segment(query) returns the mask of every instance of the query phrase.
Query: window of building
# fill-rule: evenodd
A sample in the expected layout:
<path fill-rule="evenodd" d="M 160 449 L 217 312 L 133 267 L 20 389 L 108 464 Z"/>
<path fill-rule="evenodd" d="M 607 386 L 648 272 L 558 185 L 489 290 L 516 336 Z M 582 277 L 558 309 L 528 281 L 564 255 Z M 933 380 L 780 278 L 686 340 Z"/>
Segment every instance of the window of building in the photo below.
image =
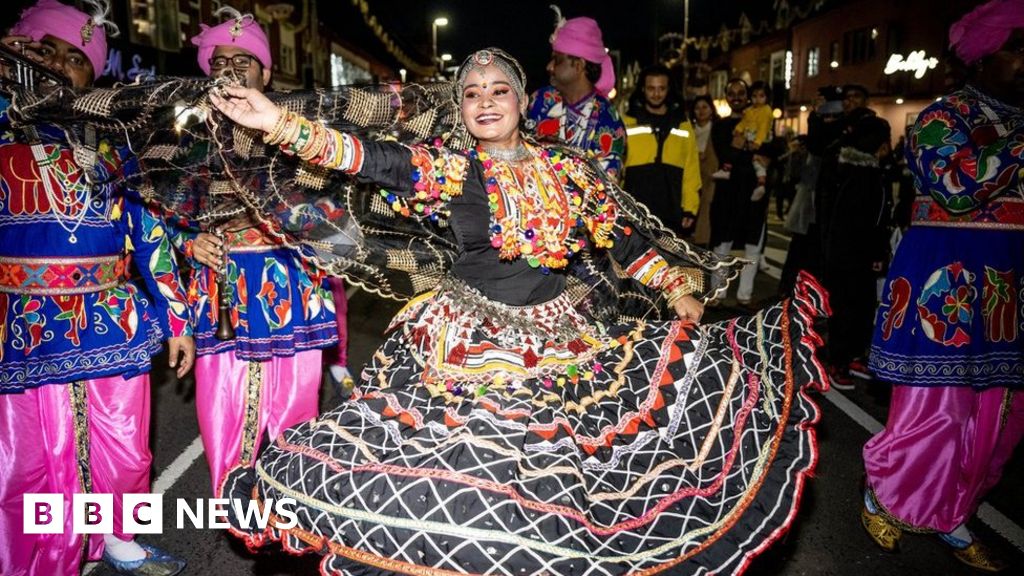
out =
<path fill-rule="evenodd" d="M 844 65 L 851 64 L 857 64 L 874 60 L 876 49 L 877 28 L 873 34 L 871 27 L 865 27 L 844 33 L 843 42 L 843 54 L 842 61 Z"/>
<path fill-rule="evenodd" d="M 155 46 L 154 30 L 155 26 L 155 3 L 149 0 L 130 0 L 129 4 L 131 24 L 130 33 L 130 40 L 132 43 L 150 46 Z"/>
<path fill-rule="evenodd" d="M 820 56 L 820 47 L 814 47 L 808 50 L 807 61 L 807 77 L 815 77 L 819 74 Z"/>
<path fill-rule="evenodd" d="M 129 36 L 132 43 L 149 46 L 168 51 L 178 51 L 181 46 L 181 40 L 179 36 L 179 27 L 177 3 L 161 2 L 154 0 L 129 0 L 129 14 L 131 23 Z"/>
<path fill-rule="evenodd" d="M 771 54 L 770 59 L 770 73 L 768 79 L 770 85 L 774 87 L 779 84 L 785 84 L 787 79 L 786 76 L 786 50 L 780 50 Z"/>
<path fill-rule="evenodd" d="M 902 27 L 898 24 L 893 24 L 888 26 L 886 33 L 886 54 L 903 53 L 903 32 Z"/>
<path fill-rule="evenodd" d="M 709 77 L 708 83 L 709 93 L 713 99 L 717 99 L 724 98 L 727 83 L 729 79 L 729 75 L 728 71 L 722 70 L 712 71 Z"/>
<path fill-rule="evenodd" d="M 297 64 L 296 59 L 297 55 L 296 46 L 296 38 L 293 30 L 283 27 L 281 27 L 279 36 L 281 61 L 279 65 L 282 72 L 288 75 L 295 76 L 297 72 Z"/>
<path fill-rule="evenodd" d="M 368 62 L 333 43 L 330 59 L 331 65 L 331 82 L 333 86 L 347 85 L 371 82 L 372 78 Z"/>

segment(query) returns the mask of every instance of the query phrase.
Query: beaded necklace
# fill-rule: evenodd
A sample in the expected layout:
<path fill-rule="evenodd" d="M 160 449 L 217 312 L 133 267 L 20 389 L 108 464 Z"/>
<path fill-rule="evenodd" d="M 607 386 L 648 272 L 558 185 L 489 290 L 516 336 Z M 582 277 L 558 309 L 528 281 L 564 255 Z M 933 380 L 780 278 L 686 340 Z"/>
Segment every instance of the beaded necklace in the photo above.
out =
<path fill-rule="evenodd" d="M 580 228 L 589 229 L 598 246 L 609 247 L 614 213 L 603 191 L 596 191 L 596 205 L 588 208 L 578 186 L 569 186 L 572 162 L 552 150 L 526 145 L 532 157 L 519 165 L 494 159 L 482 149 L 470 150 L 469 155 L 480 161 L 483 167 L 490 214 L 491 245 L 498 250 L 500 259 L 508 261 L 522 256 L 530 266 L 546 274 L 552 269 L 562 269 L 568 265 L 568 258 L 585 248 L 586 242 L 579 232 Z"/>
<path fill-rule="evenodd" d="M 89 210 L 88 200 L 89 196 L 89 187 L 84 185 L 79 181 L 72 181 L 59 167 L 57 163 L 60 157 L 60 149 L 55 147 L 52 154 L 47 154 L 41 143 L 35 142 L 31 146 L 34 158 L 40 170 L 40 175 L 46 196 L 55 219 L 59 226 L 69 234 L 68 242 L 72 244 L 78 243 L 76 233 L 83 222 Z M 62 195 L 54 190 L 50 180 L 51 175 L 55 175 L 64 185 Z M 71 223 L 65 223 L 65 218 Z"/>

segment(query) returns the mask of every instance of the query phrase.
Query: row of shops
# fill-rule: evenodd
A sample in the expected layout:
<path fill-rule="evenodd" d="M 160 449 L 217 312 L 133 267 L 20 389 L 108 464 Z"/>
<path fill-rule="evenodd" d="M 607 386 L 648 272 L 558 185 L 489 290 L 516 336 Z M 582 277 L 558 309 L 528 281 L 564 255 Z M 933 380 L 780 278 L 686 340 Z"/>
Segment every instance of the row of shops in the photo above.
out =
<path fill-rule="evenodd" d="M 855 83 L 866 87 L 871 95 L 869 106 L 893 126 L 893 137 L 898 138 L 903 128 L 912 124 L 921 110 L 949 90 L 955 80 L 956 72 L 946 50 L 948 25 L 977 3 L 966 0 L 936 2 L 929 0 L 855 0 L 829 3 L 805 18 L 789 20 L 780 15 L 778 28 L 701 60 L 691 48 L 691 61 L 700 60 L 699 64 L 691 67 L 691 87 L 712 94 L 723 113 L 729 111 L 723 93 L 728 79 L 738 77 L 750 82 L 760 80 L 768 82 L 773 90 L 773 105 L 777 132 L 788 129 L 805 134 L 808 118 L 821 88 Z"/>
<path fill-rule="evenodd" d="M 432 69 L 409 56 L 403 46 L 380 25 L 368 0 L 339 0 L 327 3 L 314 0 L 230 0 L 111 0 L 112 17 L 120 30 L 119 36 L 110 40 L 106 66 L 98 84 L 105 85 L 133 80 L 140 75 L 169 75 L 192 76 L 200 74 L 189 39 L 199 32 L 200 24 L 221 22 L 215 14 L 223 5 L 230 5 L 243 13 L 251 13 L 264 29 L 271 42 L 274 63 L 273 80 L 275 89 L 297 89 L 399 79 L 401 71 L 408 68 L 413 75 L 428 75 Z M 5 29 L 13 23 L 19 13 L 15 10 L 0 17 Z"/>
<path fill-rule="evenodd" d="M 971 0 L 939 2 L 932 0 L 815 0 L 804 3 L 776 1 L 774 23 L 754 29 L 744 17 L 733 42 L 712 43 L 718 49 L 710 50 L 700 41 L 690 44 L 688 86 L 690 94 L 711 93 L 723 112 L 729 112 L 723 95 L 728 78 L 741 77 L 749 82 L 762 80 L 771 84 L 778 132 L 788 128 L 802 134 L 820 88 L 854 83 L 865 86 L 871 93 L 870 106 L 892 125 L 895 139 L 901 132 L 898 128 L 912 124 L 920 110 L 950 89 L 951 63 L 946 52 L 948 24 L 978 2 Z M 427 77 L 434 71 L 398 39 L 390 37 L 377 18 L 371 0 L 340 0 L 328 3 L 311 0 L 232 0 L 229 5 L 254 15 L 270 37 L 274 59 L 274 89 L 293 89 Z M 216 12 L 225 3 L 220 0 L 112 0 L 113 15 L 122 33 L 112 41 L 101 83 L 131 81 L 140 74 L 198 75 L 189 39 L 199 32 L 199 24 L 217 21 Z M 632 75 L 625 69 L 620 77 L 627 83 Z M 632 86 L 622 85 L 619 93 L 628 94 Z"/>

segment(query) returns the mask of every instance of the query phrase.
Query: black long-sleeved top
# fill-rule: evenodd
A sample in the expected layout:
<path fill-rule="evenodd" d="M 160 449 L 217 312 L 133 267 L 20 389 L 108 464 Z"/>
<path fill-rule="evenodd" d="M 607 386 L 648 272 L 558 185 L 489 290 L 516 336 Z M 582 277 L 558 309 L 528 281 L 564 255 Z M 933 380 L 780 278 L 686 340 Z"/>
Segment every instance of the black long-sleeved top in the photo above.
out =
<path fill-rule="evenodd" d="M 499 251 L 491 246 L 490 229 L 490 213 L 484 179 L 484 169 L 478 160 L 468 160 L 460 194 L 451 199 L 448 205 L 450 212 L 448 219 L 458 243 L 458 255 L 451 273 L 491 299 L 510 305 L 531 305 L 548 301 L 558 296 L 566 288 L 566 271 L 556 268 L 546 274 L 531 266 L 521 257 L 510 260 L 499 260 Z M 373 183 L 399 196 L 410 198 L 414 193 L 412 149 L 394 142 L 371 142 L 363 142 L 364 160 L 358 175 L 361 180 Z M 617 220 L 611 256 L 624 268 L 652 250 L 638 234 L 625 234 L 628 222 Z M 577 186 L 571 179 L 564 186 Z"/>

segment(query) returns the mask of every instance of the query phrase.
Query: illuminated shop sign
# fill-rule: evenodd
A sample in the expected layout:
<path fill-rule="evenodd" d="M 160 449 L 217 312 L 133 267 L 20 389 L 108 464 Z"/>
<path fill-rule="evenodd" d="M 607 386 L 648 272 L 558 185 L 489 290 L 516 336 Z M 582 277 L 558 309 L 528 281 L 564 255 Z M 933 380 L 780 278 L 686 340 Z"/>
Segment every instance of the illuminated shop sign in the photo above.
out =
<path fill-rule="evenodd" d="M 891 75 L 897 72 L 904 71 L 910 71 L 914 72 L 914 77 L 918 79 L 922 78 L 928 70 L 936 68 L 938 63 L 938 59 L 934 57 L 927 57 L 924 50 L 911 52 L 906 58 L 901 54 L 891 54 L 884 70 L 885 75 Z"/>

